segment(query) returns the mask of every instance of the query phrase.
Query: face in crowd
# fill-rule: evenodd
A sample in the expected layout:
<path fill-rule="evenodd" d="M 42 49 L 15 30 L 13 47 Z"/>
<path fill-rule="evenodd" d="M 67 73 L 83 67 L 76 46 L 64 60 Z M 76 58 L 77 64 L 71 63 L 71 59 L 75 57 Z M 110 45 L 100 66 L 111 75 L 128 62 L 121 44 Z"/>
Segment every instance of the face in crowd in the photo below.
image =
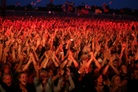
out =
<path fill-rule="evenodd" d="M 7 63 L 3 65 L 2 68 L 2 72 L 5 73 L 10 73 L 11 71 L 11 69 L 9 68 L 11 68 L 9 64 L 8 65 Z"/>
<path fill-rule="evenodd" d="M 97 79 L 97 85 L 102 86 L 103 84 L 103 76 L 101 74 Z"/>
<path fill-rule="evenodd" d="M 9 74 L 4 74 L 3 77 L 2 82 L 3 80 L 3 84 L 4 82 L 7 86 L 11 86 L 12 82 L 12 76 Z"/>
<path fill-rule="evenodd" d="M 28 78 L 27 73 L 21 73 L 19 76 L 19 80 L 20 84 L 26 86 L 27 82 L 28 82 Z"/>
<path fill-rule="evenodd" d="M 111 81 L 114 86 L 117 86 L 121 84 L 121 80 L 120 76 L 116 75 L 114 76 L 113 76 Z"/>
<path fill-rule="evenodd" d="M 44 70 L 43 69 L 40 73 L 40 80 L 41 80 L 43 84 L 47 83 L 48 77 L 48 72 Z"/>

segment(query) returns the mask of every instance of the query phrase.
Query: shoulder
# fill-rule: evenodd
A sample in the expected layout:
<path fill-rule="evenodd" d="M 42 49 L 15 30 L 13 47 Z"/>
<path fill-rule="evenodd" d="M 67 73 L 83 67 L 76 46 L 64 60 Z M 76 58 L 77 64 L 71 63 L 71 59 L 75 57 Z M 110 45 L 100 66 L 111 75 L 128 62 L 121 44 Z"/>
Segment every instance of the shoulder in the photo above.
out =
<path fill-rule="evenodd" d="M 0 83 L 0 92 L 6 92 L 1 85 Z"/>

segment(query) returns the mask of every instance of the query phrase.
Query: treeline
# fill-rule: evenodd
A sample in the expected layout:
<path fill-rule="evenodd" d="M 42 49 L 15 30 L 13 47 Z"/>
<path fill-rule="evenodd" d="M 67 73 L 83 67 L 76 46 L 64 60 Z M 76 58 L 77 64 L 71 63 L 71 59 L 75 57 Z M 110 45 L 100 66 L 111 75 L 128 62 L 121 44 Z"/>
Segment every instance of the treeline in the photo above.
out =
<path fill-rule="evenodd" d="M 6 6 L 6 10 L 10 10 L 21 11 L 52 11 L 59 12 L 63 12 L 63 5 L 57 5 L 49 4 L 45 6 L 47 7 L 33 6 L 30 4 L 29 4 L 25 6 L 20 6 L 10 5 Z M 96 9 L 99 9 L 103 12 L 101 13 L 112 14 L 121 14 L 126 15 L 124 14 L 128 15 L 138 15 L 137 13 L 138 11 L 138 9 L 133 9 L 133 10 L 129 8 L 115 9 L 110 9 L 109 5 L 108 7 L 107 5 L 108 12 L 104 12 L 104 10 L 102 6 L 91 6 L 91 9 L 86 9 L 87 10 L 90 12 L 94 13 Z M 73 6 L 71 10 L 69 10 L 70 13 L 74 13 L 79 11 L 80 10 L 84 8 L 85 9 L 85 6 L 83 5 L 82 5 L 75 7 Z M 0 8 L 1 10 L 1 6 Z"/>

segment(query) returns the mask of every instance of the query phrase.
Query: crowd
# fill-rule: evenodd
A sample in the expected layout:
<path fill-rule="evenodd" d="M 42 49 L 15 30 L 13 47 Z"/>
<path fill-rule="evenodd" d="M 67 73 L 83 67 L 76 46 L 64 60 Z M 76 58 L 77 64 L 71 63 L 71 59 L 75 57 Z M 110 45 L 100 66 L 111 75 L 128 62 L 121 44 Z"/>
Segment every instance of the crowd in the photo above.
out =
<path fill-rule="evenodd" d="M 21 17 L 8 17 L 3 20 L 0 17 L 0 92 L 138 92 L 138 87 L 137 89 L 138 81 L 138 22 L 129 20 L 113 20 L 88 18 L 58 17 Z"/>

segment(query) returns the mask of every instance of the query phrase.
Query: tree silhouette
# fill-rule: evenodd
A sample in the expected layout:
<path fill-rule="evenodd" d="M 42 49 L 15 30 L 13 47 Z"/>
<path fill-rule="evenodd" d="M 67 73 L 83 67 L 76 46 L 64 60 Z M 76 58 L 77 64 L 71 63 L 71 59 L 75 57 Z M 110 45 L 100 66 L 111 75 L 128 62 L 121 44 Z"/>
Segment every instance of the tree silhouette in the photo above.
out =
<path fill-rule="evenodd" d="M 6 0 L 1 0 L 1 4 L 2 14 L 3 18 L 6 14 Z"/>

